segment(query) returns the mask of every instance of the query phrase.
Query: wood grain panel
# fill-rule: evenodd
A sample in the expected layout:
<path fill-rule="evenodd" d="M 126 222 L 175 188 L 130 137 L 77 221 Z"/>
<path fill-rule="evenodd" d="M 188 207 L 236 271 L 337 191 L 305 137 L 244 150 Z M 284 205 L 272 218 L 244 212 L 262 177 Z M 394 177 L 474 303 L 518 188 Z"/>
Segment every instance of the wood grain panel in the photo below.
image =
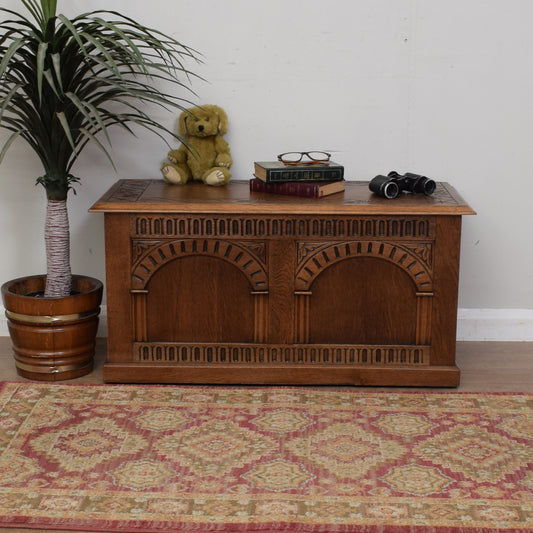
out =
<path fill-rule="evenodd" d="M 147 307 L 147 341 L 226 342 L 254 342 L 254 301 L 247 278 L 234 266 L 220 259 L 203 256 L 189 256 L 167 263 L 153 275 L 148 285 Z"/>
<path fill-rule="evenodd" d="M 364 344 L 416 344 L 416 292 L 414 284 L 406 273 L 396 266 L 383 260 L 371 258 L 356 258 L 342 261 L 324 270 L 316 279 L 312 286 L 312 295 L 310 299 L 309 323 L 310 343 Z"/>

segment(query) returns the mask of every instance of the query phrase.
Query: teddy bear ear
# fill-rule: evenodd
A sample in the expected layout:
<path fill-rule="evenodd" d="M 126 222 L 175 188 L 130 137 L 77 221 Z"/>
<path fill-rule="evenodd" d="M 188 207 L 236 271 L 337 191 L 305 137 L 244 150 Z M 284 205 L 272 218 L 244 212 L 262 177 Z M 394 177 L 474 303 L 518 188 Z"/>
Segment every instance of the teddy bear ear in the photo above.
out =
<path fill-rule="evenodd" d="M 220 107 L 218 106 L 213 106 L 213 109 L 216 114 L 217 115 L 219 120 L 218 129 L 219 134 L 226 134 L 228 130 L 228 120 L 226 112 Z"/>
<path fill-rule="evenodd" d="M 189 132 L 188 133 L 187 124 L 187 119 L 190 115 L 190 113 L 187 109 L 180 114 L 178 121 L 178 135 L 182 136 L 187 136 Z"/>

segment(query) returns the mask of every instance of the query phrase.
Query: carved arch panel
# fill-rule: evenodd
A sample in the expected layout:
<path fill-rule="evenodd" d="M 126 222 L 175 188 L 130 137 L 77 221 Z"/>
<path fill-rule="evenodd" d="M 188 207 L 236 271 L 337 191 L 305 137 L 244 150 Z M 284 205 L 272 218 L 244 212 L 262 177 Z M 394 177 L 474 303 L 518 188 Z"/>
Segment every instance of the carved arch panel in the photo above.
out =
<path fill-rule="evenodd" d="M 180 338 L 181 330 L 194 330 L 196 322 L 192 322 L 189 327 L 155 327 L 150 304 L 154 297 L 153 292 L 159 294 L 159 299 L 163 300 L 167 292 L 182 296 L 185 301 L 196 302 L 200 299 L 194 296 L 209 291 L 210 275 L 217 273 L 218 277 L 211 293 L 214 297 L 216 292 L 224 291 L 224 295 L 219 302 L 221 306 L 239 310 L 243 316 L 234 318 L 245 329 L 243 324 L 251 320 L 252 337 L 241 338 L 227 337 L 228 323 L 218 320 L 222 326 L 209 322 L 210 311 L 206 302 L 204 312 L 197 310 L 202 320 L 206 320 L 209 326 L 205 331 L 212 331 L 207 338 L 211 341 L 218 338 L 225 341 L 232 340 L 242 342 L 266 342 L 268 322 L 268 274 L 265 262 L 266 246 L 265 242 L 250 242 L 240 243 L 206 239 L 187 239 L 168 241 L 132 241 L 134 261 L 131 274 L 134 341 L 143 342 L 161 337 Z M 170 272 L 175 271 L 176 276 L 196 281 L 186 297 L 187 286 L 177 286 L 171 274 L 159 277 L 164 271 Z M 179 309 L 182 317 L 186 311 L 174 301 L 173 306 Z M 196 341 L 200 340 L 202 327 L 196 334 Z M 185 273 L 180 271 L 187 265 L 191 265 Z M 161 332 L 174 331 L 171 335 Z"/>
<path fill-rule="evenodd" d="M 131 284 L 133 290 L 144 290 L 154 273 L 168 262 L 184 257 L 196 255 L 201 255 L 214 257 L 230 263 L 241 271 L 248 279 L 253 291 L 268 291 L 268 276 L 264 258 L 266 245 L 262 243 L 239 243 L 213 239 L 183 239 L 185 240 L 166 241 L 147 244 L 141 242 L 135 243 L 138 249 L 146 248 L 132 267 Z"/>
<path fill-rule="evenodd" d="M 310 291 L 314 280 L 327 268 L 339 262 L 350 258 L 361 257 L 373 257 L 393 263 L 409 275 L 415 285 L 418 292 L 432 292 L 433 284 L 431 264 L 431 244 L 423 246 L 417 243 L 416 248 L 410 248 L 409 246 L 377 241 L 349 241 L 323 244 L 319 243 L 299 243 L 298 256 L 298 264 L 295 282 L 295 288 L 296 292 Z"/>
<path fill-rule="evenodd" d="M 398 306 L 399 320 L 407 319 L 406 329 L 410 329 L 409 344 L 426 345 L 431 344 L 431 330 L 433 291 L 433 243 L 402 244 L 374 241 L 356 241 L 336 243 L 299 243 L 297 269 L 295 279 L 295 342 L 306 343 L 314 341 L 313 335 L 322 325 L 322 318 L 313 318 L 313 308 L 314 282 L 319 280 L 330 268 L 355 259 L 374 260 L 384 260 L 389 266 L 380 267 L 378 262 L 375 269 L 369 268 L 366 272 L 366 277 L 373 277 L 375 270 L 382 270 L 382 279 L 398 279 L 396 294 L 398 302 L 410 302 L 404 309 L 412 310 L 409 315 Z M 337 303 L 346 296 L 342 288 L 332 286 L 331 290 L 317 297 L 324 302 L 334 299 Z M 370 282 L 375 285 L 374 296 L 379 292 L 380 276 Z M 346 272 L 337 278 L 345 282 L 350 279 L 350 275 Z M 338 324 L 333 317 L 330 327 L 333 331 Z M 388 302 L 384 309 L 392 309 L 392 303 Z M 385 299 L 386 290 L 380 298 Z M 407 338 L 398 342 L 404 344 Z M 332 280 L 336 276 L 326 276 Z M 370 344 L 376 342 L 371 338 Z M 409 280 L 413 283 L 410 287 Z"/>

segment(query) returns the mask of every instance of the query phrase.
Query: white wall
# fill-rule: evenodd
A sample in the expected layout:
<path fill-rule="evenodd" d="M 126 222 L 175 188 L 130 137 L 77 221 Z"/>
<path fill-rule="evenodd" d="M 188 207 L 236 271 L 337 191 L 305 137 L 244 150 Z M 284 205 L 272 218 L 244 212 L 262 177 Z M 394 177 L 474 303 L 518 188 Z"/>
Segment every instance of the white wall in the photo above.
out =
<path fill-rule="evenodd" d="M 345 164 L 347 179 L 366 180 L 391 169 L 419 172 L 454 185 L 479 214 L 464 218 L 459 306 L 464 309 L 500 309 L 533 310 L 532 186 L 533 138 L 533 32 L 529 29 L 533 14 L 532 0 L 330 0 L 155 0 L 150 3 L 139 0 L 59 0 L 60 10 L 68 15 L 99 8 L 114 9 L 171 34 L 204 54 L 204 65 L 189 65 L 209 82 L 194 82 L 199 102 L 220 104 L 230 116 L 229 140 L 234 160 L 233 177 L 249 179 L 255 159 L 270 159 L 283 150 L 324 149 L 335 152 L 335 160 Z M 83 180 L 71 202 L 73 270 L 104 279 L 103 217 L 86 211 L 118 177 L 156 178 L 168 148 L 158 138 L 142 133 L 138 140 L 118 132 L 113 141 L 118 176 L 96 149 L 88 147 L 75 170 Z M 44 193 L 32 184 L 41 171 L 35 158 L 22 142 L 13 146 L 0 169 L 2 191 L 0 215 L 1 243 L 0 281 L 44 270 L 41 222 L 44 214 Z M 171 127 L 177 118 L 154 109 L 153 114 Z M 20 0 L 3 0 L 2 6 L 20 10 Z"/>

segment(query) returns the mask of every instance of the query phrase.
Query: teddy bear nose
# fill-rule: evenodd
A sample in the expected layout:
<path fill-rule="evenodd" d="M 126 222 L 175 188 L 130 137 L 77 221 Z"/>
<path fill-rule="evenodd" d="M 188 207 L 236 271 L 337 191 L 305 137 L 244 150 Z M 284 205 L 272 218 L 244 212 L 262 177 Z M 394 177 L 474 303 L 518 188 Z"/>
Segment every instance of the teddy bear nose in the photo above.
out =
<path fill-rule="evenodd" d="M 202 132 L 204 129 L 204 125 L 199 125 L 198 127 L 198 131 Z"/>

